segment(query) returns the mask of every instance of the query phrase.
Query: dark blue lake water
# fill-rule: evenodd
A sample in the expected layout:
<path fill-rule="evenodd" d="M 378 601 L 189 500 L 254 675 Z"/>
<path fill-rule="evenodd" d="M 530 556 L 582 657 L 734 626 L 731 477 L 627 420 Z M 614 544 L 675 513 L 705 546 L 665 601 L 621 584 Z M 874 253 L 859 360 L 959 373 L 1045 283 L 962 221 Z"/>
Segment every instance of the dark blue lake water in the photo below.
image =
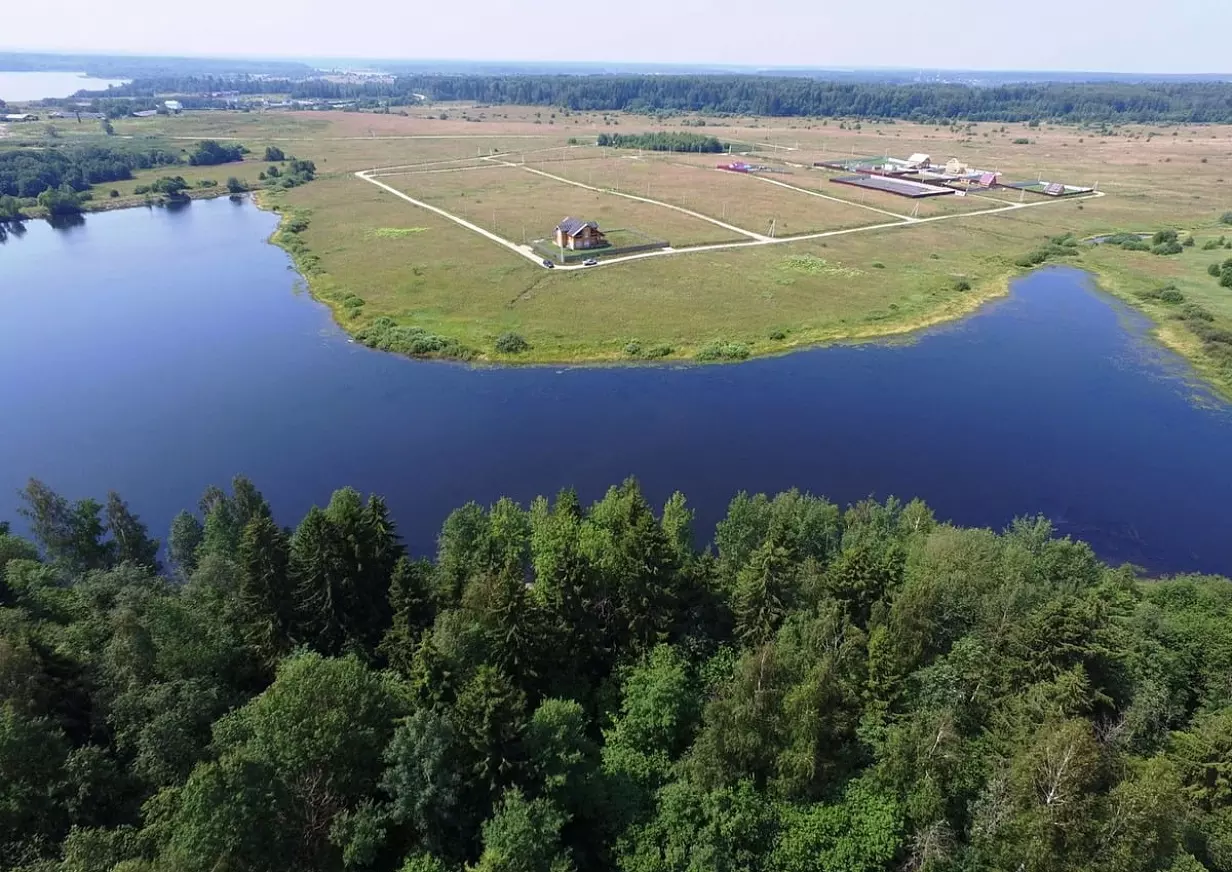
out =
<path fill-rule="evenodd" d="M 698 511 L 698 530 L 707 537 L 735 491 L 800 487 L 844 503 L 873 495 L 923 496 L 944 519 L 999 528 L 1017 515 L 1043 512 L 1112 561 L 1128 560 L 1158 571 L 1232 571 L 1232 409 L 1213 401 L 1197 402 L 1183 363 L 1145 338 L 1143 321 L 1090 288 L 1081 272 L 1048 268 L 1016 283 L 1012 295 L 960 323 L 927 332 L 909 344 L 826 348 L 728 367 L 486 369 L 412 361 L 367 350 L 347 341 L 325 309 L 300 292 L 284 252 L 264 243 L 276 220 L 248 204 L 219 199 L 173 211 L 136 209 L 89 216 L 81 226 L 58 230 L 36 221 L 0 248 L 0 518 L 14 518 L 15 491 L 34 475 L 73 498 L 119 490 L 158 533 L 210 483 L 225 484 L 236 472 L 252 476 L 287 524 L 343 484 L 386 495 L 407 541 L 417 553 L 429 553 L 444 515 L 469 499 L 488 503 L 505 494 L 522 501 L 572 485 L 586 501 L 632 473 L 657 503 L 681 488 Z"/>

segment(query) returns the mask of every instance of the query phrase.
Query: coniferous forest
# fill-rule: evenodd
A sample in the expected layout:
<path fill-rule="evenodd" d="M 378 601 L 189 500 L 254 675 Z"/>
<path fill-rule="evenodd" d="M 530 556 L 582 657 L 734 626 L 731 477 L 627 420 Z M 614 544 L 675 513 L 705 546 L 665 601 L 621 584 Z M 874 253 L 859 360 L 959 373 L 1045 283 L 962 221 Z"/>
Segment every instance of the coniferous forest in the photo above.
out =
<path fill-rule="evenodd" d="M 1232 585 L 1209 576 L 1150 581 L 1100 563 L 1085 544 L 1055 537 L 1044 519 L 1020 520 L 1001 533 L 940 523 L 922 502 L 864 502 L 845 509 L 802 493 L 736 497 L 702 551 L 683 495 L 656 510 L 629 481 L 587 508 L 570 492 L 520 505 L 462 506 L 444 522 L 433 561 L 406 554 L 384 501 L 345 488 L 286 530 L 250 481 L 240 478 L 175 518 L 161 545 L 119 496 L 71 502 L 34 480 L 23 492 L 22 536 L 0 524 L 0 867 L 28 872 L 342 870 L 529 872 L 890 872 L 1119 872 L 1232 870 Z"/>

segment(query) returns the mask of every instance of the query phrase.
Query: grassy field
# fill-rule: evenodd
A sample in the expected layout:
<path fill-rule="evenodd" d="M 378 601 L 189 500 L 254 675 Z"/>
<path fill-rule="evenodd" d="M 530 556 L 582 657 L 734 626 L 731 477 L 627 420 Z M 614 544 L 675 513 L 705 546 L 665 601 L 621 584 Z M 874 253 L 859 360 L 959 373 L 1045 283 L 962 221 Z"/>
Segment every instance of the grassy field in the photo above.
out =
<path fill-rule="evenodd" d="M 437 206 L 518 243 L 525 243 L 550 236 L 557 223 L 567 215 L 598 221 L 601 227 L 636 230 L 652 238 L 665 240 L 678 247 L 736 240 L 742 237 L 723 228 L 686 214 L 606 193 L 573 186 L 517 167 L 498 166 L 491 169 L 478 168 L 454 172 L 434 172 L 393 176 L 381 180 L 415 198 Z"/>
<path fill-rule="evenodd" d="M 1088 245 L 1066 261 L 1094 272 L 1104 288 L 1157 319 L 1160 339 L 1185 354 L 1224 391 L 1232 392 L 1232 374 L 1222 353 L 1180 310 L 1190 302 L 1208 314 L 1214 330 L 1232 329 L 1232 295 L 1205 272 L 1222 252 L 1202 252 L 1202 243 L 1221 234 L 1220 215 L 1232 209 L 1232 188 L 1224 180 L 1232 150 L 1232 126 L 1090 128 L 991 124 L 936 126 L 842 122 L 836 119 L 672 119 L 459 104 L 412 111 L 409 116 L 350 113 L 200 113 L 116 122 L 118 136 L 183 146 L 203 137 L 236 139 L 259 154 L 268 143 L 317 162 L 319 180 L 267 200 L 310 219 L 297 250 L 311 253 L 310 285 L 351 331 L 384 316 L 458 340 L 483 358 L 505 360 L 492 346 L 501 332 L 518 332 L 532 345 L 519 361 L 619 360 L 651 346 L 673 358 L 690 358 L 717 341 L 751 354 L 772 353 L 816 342 L 887 335 L 958 316 L 1004 290 L 1026 253 L 1048 249 L 1050 237 L 1175 228 L 1195 235 L 1198 244 L 1171 258 Z M 908 216 L 916 202 L 832 184 L 812 162 L 833 157 L 914 153 L 1000 171 L 1006 179 L 1097 185 L 1105 198 L 1061 201 L 993 215 L 965 215 L 970 211 L 1043 198 L 1008 191 L 924 201 L 919 216 L 953 218 L 780 244 L 653 257 L 576 272 L 543 269 L 484 238 L 354 177 L 355 170 L 402 166 L 383 180 L 410 195 L 462 214 L 516 242 L 544 235 L 569 213 L 687 245 L 739 238 L 723 228 L 670 210 L 568 185 L 528 173 L 522 163 L 589 185 L 629 189 L 761 233 L 775 217 L 779 235 L 882 223 L 882 217 L 860 204 Z M 790 170 L 772 178 L 845 201 L 839 203 L 712 169 L 719 155 L 624 155 L 591 147 L 597 133 L 679 129 L 699 121 L 737 153 Z M 255 176 L 264 164 L 247 161 L 227 167 L 174 168 L 187 179 Z M 1172 283 L 1184 297 L 1182 306 L 1163 302 L 1151 292 Z M 495 153 L 519 167 L 493 169 L 482 159 Z M 64 122 L 60 142 L 89 134 Z M 141 180 L 99 187 L 127 194 Z M 0 133 L 0 148 L 20 140 L 11 129 Z"/>
<path fill-rule="evenodd" d="M 756 233 L 766 233 L 774 220 L 776 235 L 787 236 L 884 222 L 886 217 L 873 211 L 798 192 L 748 175 L 719 171 L 714 165 L 722 159 L 712 155 L 708 165 L 674 160 L 666 156 L 636 154 L 584 160 L 527 163 L 536 168 L 583 183 L 676 204 Z M 772 174 L 776 181 L 791 182 L 795 177 Z"/>

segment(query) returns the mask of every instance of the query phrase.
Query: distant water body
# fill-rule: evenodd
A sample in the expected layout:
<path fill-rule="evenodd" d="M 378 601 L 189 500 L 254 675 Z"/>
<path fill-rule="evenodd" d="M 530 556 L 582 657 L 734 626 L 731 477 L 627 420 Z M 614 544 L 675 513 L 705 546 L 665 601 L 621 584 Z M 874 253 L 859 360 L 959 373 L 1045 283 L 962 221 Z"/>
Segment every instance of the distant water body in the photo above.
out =
<path fill-rule="evenodd" d="M 967 319 L 925 332 L 909 342 L 829 347 L 729 366 L 483 368 L 412 361 L 351 343 L 323 307 L 301 291 L 285 253 L 265 242 L 277 218 L 246 203 L 217 199 L 177 209 L 134 209 L 86 216 L 83 223 L 58 230 L 34 221 L 0 247 L 0 519 L 16 519 L 16 490 L 35 475 L 74 499 L 118 490 L 162 537 L 175 511 L 193 506 L 204 487 L 246 473 L 266 493 L 281 523 L 292 523 L 343 484 L 386 495 L 403 536 L 416 554 L 431 554 L 444 515 L 471 499 L 487 504 L 506 494 L 521 502 L 571 486 L 588 502 L 628 475 L 636 475 L 654 503 L 680 488 L 697 511 L 697 531 L 706 540 L 735 492 L 800 488 L 846 503 L 871 495 L 921 496 L 946 520 L 1001 529 L 1017 515 L 1043 513 L 1112 562 L 1129 561 L 1158 572 L 1207 571 L 1232 574 L 1232 409 L 1190 383 L 1186 363 L 1150 342 L 1143 319 L 1094 290 L 1082 272 L 1052 267 L 1015 282 L 1011 295 Z"/>
<path fill-rule="evenodd" d="M 126 80 L 93 78 L 82 73 L 64 72 L 16 72 L 0 71 L 0 99 L 10 103 L 22 101 L 31 101 L 47 98 L 61 98 L 70 96 L 82 89 L 103 90 L 110 86 L 124 84 Z"/>

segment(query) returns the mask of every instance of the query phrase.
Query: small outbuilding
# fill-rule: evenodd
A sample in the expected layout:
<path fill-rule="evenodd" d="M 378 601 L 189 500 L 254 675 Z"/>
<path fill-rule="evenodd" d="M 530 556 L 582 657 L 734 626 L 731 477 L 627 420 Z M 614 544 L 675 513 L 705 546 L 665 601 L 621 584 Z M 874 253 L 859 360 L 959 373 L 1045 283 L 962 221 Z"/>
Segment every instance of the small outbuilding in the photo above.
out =
<path fill-rule="evenodd" d="M 593 221 L 585 221 L 571 217 L 566 217 L 555 227 L 555 242 L 560 247 L 572 250 L 585 250 L 602 247 L 608 244 L 605 235 L 600 231 L 597 223 Z"/>
<path fill-rule="evenodd" d="M 177 114 L 183 111 L 183 106 L 181 102 L 176 100 L 164 100 L 164 106 L 169 112 Z"/>
<path fill-rule="evenodd" d="M 929 155 L 921 153 L 913 153 L 907 160 L 907 167 L 911 169 L 928 169 L 931 165 L 931 159 Z"/>
<path fill-rule="evenodd" d="M 38 121 L 38 116 L 31 113 L 11 113 L 3 116 L 3 121 L 17 123 Z"/>

